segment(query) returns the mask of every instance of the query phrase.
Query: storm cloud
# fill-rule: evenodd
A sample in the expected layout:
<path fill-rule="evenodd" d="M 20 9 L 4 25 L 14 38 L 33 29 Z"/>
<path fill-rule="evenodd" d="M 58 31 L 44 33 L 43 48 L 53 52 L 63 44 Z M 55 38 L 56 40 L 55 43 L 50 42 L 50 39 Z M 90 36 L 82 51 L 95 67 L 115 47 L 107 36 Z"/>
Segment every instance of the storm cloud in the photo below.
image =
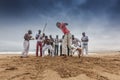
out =
<path fill-rule="evenodd" d="M 26 17 L 25 16 L 29 17 L 32 16 L 36 16 L 36 17 L 40 15 L 51 16 L 56 15 L 60 13 L 64 13 L 63 12 L 70 16 L 82 16 L 79 14 L 85 14 L 85 16 L 93 15 L 96 16 L 100 16 L 106 14 L 108 14 L 109 17 L 114 18 L 115 16 L 115 19 L 119 17 L 120 17 L 120 1 L 118 0 L 68 0 L 70 1 L 66 0 L 0 0 L 0 11 L 2 15 L 2 13 L 10 16 L 22 16 Z"/>
<path fill-rule="evenodd" d="M 42 28 L 45 22 L 47 22 L 49 27 L 47 27 L 46 32 L 46 34 L 55 34 L 54 31 L 59 29 L 55 28 L 55 23 L 58 21 L 64 21 L 69 23 L 69 28 L 73 34 L 77 35 L 80 38 L 79 36 L 81 36 L 81 32 L 85 31 L 91 38 L 92 50 L 94 47 L 93 45 L 101 46 L 102 48 L 106 42 L 108 48 L 109 45 L 117 44 L 117 49 L 118 47 L 119 49 L 118 45 L 120 44 L 119 40 L 118 42 L 120 36 L 117 34 L 119 34 L 120 26 L 120 0 L 0 0 L 0 31 L 1 43 L 3 42 L 7 44 L 8 43 L 11 41 L 13 44 L 14 40 L 17 40 L 16 35 L 20 38 L 17 39 L 21 39 L 21 35 L 24 35 L 25 30 L 30 29 L 31 29 L 34 31 L 35 31 L 40 28 Z M 3 34 L 5 35 L 9 33 L 8 32 L 12 32 L 11 35 L 12 33 L 11 37 L 8 36 L 6 37 L 1 34 Z M 16 34 L 19 30 L 19 33 L 15 35 L 14 33 L 16 32 Z M 59 31 L 57 34 L 61 34 Z M 8 40 L 9 41 L 4 41 L 4 40 Z M 41 26 L 42 24 L 42 27 L 38 27 Z M 7 33 L 4 32 L 8 31 L 7 32 Z M 20 42 L 20 40 L 17 41 Z M 100 47 L 98 47 L 99 50 Z M 112 38 L 115 37 L 114 39 Z M 11 38 L 12 36 L 12 40 Z"/>

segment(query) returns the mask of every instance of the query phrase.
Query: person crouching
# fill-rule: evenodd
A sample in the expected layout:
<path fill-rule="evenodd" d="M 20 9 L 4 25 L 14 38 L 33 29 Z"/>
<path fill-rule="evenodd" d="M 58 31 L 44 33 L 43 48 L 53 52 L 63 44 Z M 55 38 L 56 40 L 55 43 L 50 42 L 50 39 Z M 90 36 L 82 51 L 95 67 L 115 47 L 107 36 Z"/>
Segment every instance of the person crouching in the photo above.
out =
<path fill-rule="evenodd" d="M 51 56 L 54 56 L 54 50 L 50 43 L 50 39 L 48 39 L 48 36 L 45 36 L 45 38 L 42 51 L 42 57 L 46 56 L 44 55 L 46 50 L 49 49 L 50 51 Z"/>

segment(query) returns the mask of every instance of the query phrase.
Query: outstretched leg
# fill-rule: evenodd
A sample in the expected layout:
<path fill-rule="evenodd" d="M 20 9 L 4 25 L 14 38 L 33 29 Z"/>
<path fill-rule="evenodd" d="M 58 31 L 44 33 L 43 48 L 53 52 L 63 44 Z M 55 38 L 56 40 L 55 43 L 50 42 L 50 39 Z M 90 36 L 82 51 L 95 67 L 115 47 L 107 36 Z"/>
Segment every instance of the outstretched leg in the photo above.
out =
<path fill-rule="evenodd" d="M 80 58 L 82 51 L 82 49 L 81 48 L 77 48 L 77 49 L 79 53 L 78 54 L 79 59 Z"/>

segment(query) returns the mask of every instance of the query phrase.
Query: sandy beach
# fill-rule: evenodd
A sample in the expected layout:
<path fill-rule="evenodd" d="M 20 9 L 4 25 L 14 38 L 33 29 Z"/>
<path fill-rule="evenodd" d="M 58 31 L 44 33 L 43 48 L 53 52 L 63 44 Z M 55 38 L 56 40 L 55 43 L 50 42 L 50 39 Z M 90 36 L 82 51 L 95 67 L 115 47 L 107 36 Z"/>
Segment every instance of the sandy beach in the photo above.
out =
<path fill-rule="evenodd" d="M 39 57 L 36 57 L 31 55 L 27 58 L 20 58 L 19 55 L 4 55 L 0 55 L 0 80 L 120 80 L 120 52 L 105 52 L 103 53 L 98 53 L 94 54 L 79 58 L 77 57 L 69 57 L 65 58 L 61 57 L 55 57 L 53 58 L 48 56 L 43 58 Z"/>

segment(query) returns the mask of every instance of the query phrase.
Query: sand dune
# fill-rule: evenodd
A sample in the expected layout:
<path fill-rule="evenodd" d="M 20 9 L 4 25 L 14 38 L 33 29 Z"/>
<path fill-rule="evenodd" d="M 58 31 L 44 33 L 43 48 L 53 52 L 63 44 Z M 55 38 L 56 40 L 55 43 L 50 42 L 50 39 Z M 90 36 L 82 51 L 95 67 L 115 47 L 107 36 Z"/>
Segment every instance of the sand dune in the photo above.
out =
<path fill-rule="evenodd" d="M 61 57 L 53 57 L 55 58 L 49 57 L 43 57 L 45 58 L 31 56 L 28 58 L 21 58 L 17 55 L 0 55 L 0 80 L 120 80 L 120 54 L 119 52 L 117 53 L 107 53 L 91 55 L 90 56 L 78 58 L 79 57 L 69 57 L 65 58 Z"/>

